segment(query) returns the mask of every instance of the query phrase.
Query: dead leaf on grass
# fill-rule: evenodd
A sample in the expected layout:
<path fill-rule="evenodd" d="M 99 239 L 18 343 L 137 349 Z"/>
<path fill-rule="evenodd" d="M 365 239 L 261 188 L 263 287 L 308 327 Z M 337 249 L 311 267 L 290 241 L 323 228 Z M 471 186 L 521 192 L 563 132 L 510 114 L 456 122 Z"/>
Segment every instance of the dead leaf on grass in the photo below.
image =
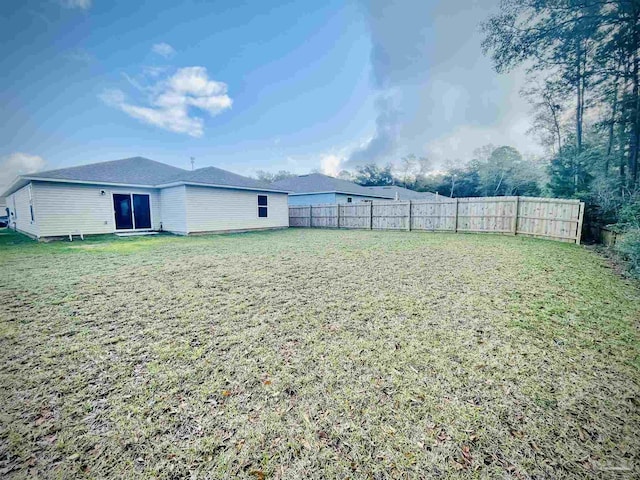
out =
<path fill-rule="evenodd" d="M 263 471 L 259 470 L 252 470 L 251 472 L 250 470 L 250 475 L 254 476 L 255 478 L 259 480 L 263 480 L 265 479 L 265 475 Z"/>

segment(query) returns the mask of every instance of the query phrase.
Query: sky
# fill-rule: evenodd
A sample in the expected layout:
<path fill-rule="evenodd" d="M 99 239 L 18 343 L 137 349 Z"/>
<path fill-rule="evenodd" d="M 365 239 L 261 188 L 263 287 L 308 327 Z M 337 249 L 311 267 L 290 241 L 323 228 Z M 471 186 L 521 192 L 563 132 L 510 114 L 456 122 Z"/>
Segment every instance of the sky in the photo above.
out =
<path fill-rule="evenodd" d="M 474 149 L 489 143 L 512 145 L 524 153 L 539 154 L 540 148 L 529 134 L 529 107 L 518 94 L 525 81 L 521 71 L 499 76 L 481 51 L 479 22 L 497 9 L 498 0 L 357 0 L 309 2 L 157 0 L 126 2 L 102 0 L 4 0 L 0 5 L 0 102 L 3 122 L 0 131 L 0 184 L 7 184 L 16 174 L 136 156 L 142 156 L 188 169 L 192 156 L 197 167 L 215 166 L 250 176 L 259 170 L 305 173 L 317 169 L 331 174 L 366 163 L 393 164 L 409 153 L 430 158 L 434 170 L 454 161 L 467 160 Z"/>

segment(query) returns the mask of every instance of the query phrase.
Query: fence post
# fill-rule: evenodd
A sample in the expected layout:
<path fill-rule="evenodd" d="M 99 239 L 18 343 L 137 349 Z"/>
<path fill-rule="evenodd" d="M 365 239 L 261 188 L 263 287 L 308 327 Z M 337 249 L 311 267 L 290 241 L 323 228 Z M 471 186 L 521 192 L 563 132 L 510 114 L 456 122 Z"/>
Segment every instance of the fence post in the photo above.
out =
<path fill-rule="evenodd" d="M 407 227 L 407 231 L 411 231 L 411 200 L 409 200 L 407 204 L 408 212 Z"/>
<path fill-rule="evenodd" d="M 518 213 L 519 207 L 519 196 L 515 196 L 515 206 L 513 220 L 512 231 L 513 235 L 517 235 L 517 227 L 519 212 Z"/>
<path fill-rule="evenodd" d="M 457 233 L 458 231 L 458 222 L 459 198 L 456 197 L 455 200 L 455 223 L 454 232 Z"/>
<path fill-rule="evenodd" d="M 337 222 L 337 228 L 340 228 L 340 203 L 336 204 Z"/>
<path fill-rule="evenodd" d="M 368 204 L 369 202 L 369 229 L 372 230 L 373 228 L 373 201 L 369 201 Z"/>
<path fill-rule="evenodd" d="M 309 228 L 313 227 L 312 220 L 312 205 L 309 205 Z"/>
<path fill-rule="evenodd" d="M 577 229 L 576 236 L 576 244 L 580 246 L 583 223 L 583 218 L 584 214 L 585 204 L 584 202 L 580 202 L 579 207 L 579 213 Z"/>

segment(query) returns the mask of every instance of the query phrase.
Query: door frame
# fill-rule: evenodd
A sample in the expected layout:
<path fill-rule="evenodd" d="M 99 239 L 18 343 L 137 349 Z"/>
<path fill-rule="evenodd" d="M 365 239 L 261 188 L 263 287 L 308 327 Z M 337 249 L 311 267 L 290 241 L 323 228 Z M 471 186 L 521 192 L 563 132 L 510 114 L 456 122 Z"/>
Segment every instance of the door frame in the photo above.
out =
<path fill-rule="evenodd" d="M 128 192 L 111 191 L 111 204 L 113 211 L 113 221 L 114 231 L 117 232 L 146 231 L 153 230 L 152 198 L 150 193 Z M 131 212 L 133 228 L 131 229 L 118 229 L 117 227 L 115 207 L 114 200 L 114 195 L 128 195 L 130 199 L 131 205 Z M 134 193 L 136 195 L 145 195 L 149 197 L 149 216 L 151 224 L 150 228 L 136 228 L 135 217 L 135 212 L 133 198 Z"/>

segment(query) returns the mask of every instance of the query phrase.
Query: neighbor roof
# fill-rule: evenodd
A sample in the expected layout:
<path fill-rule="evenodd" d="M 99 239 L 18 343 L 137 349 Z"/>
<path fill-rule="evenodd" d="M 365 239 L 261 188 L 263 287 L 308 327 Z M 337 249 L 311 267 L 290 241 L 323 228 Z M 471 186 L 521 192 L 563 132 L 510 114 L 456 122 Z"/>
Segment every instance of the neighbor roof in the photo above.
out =
<path fill-rule="evenodd" d="M 397 193 L 397 200 L 438 200 L 446 198 L 430 192 L 419 192 L 402 187 L 393 185 L 389 186 L 375 186 L 365 187 L 372 191 L 381 194 L 388 194 L 395 198 Z"/>
<path fill-rule="evenodd" d="M 367 188 L 348 181 L 317 173 L 304 175 L 284 179 L 271 183 L 273 187 L 284 189 L 292 192 L 291 195 L 317 193 L 340 193 L 381 198 L 393 198 L 393 194 L 373 192 Z"/>
<path fill-rule="evenodd" d="M 134 157 L 125 159 L 89 164 L 75 167 L 53 170 L 20 176 L 10 187 L 4 195 L 9 195 L 32 180 L 37 180 L 63 182 L 137 186 L 157 188 L 173 185 L 186 184 L 193 184 L 266 191 L 280 191 L 265 183 L 214 167 L 207 167 L 192 171 L 186 170 L 142 157 Z"/>

